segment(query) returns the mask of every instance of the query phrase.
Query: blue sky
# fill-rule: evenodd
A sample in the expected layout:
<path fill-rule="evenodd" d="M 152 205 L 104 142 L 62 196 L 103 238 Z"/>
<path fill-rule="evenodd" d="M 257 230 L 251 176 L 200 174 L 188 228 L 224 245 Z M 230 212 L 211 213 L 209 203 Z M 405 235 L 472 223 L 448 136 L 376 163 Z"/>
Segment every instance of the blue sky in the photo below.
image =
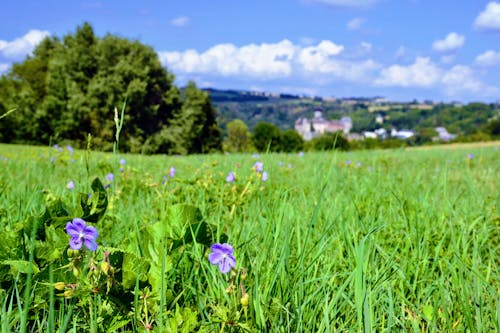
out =
<path fill-rule="evenodd" d="M 244 0 L 88 1 L 41 1 L 7 0 L 2 2 L 0 13 L 0 73 L 6 73 L 13 62 L 22 61 L 45 35 L 62 36 L 73 31 L 85 21 L 90 23 L 99 37 L 109 33 L 143 42 L 156 50 L 164 66 L 176 75 L 176 83 L 182 86 L 189 80 L 193 80 L 201 87 L 279 92 L 330 97 L 357 97 L 382 96 L 395 101 L 431 99 L 437 101 L 478 101 L 491 102 L 500 100 L 500 1 L 478 0 Z"/>

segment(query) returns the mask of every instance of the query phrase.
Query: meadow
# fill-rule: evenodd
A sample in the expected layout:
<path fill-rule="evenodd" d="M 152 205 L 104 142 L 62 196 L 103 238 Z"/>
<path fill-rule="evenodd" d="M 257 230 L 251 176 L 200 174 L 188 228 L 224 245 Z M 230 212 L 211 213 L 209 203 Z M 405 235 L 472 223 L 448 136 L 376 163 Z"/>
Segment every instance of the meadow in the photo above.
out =
<path fill-rule="evenodd" d="M 422 150 L 390 150 L 293 154 L 158 156 L 112 154 L 73 149 L 62 144 L 55 147 L 0 145 L 0 280 L 1 332 L 450 332 L 498 332 L 500 328 L 499 284 L 500 232 L 500 172 L 499 143 L 486 147 L 468 146 Z M 79 250 L 70 249 L 67 225 L 79 217 L 99 233 Z M 236 265 L 226 274 L 222 265 L 213 264 L 209 257 L 213 243 L 231 244 Z M 94 239 L 98 250 L 88 249 Z"/>

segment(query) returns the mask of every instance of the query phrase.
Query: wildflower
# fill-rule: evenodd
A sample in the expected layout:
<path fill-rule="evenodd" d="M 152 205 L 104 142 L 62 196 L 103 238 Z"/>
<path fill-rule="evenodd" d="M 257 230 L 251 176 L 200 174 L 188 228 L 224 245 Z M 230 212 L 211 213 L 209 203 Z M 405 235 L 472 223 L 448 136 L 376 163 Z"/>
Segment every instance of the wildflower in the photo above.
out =
<path fill-rule="evenodd" d="M 80 250 L 83 243 L 90 251 L 96 251 L 98 246 L 95 241 L 98 237 L 98 233 L 96 229 L 92 226 L 87 226 L 85 221 L 80 218 L 75 218 L 70 222 L 66 224 L 66 233 L 72 237 L 69 242 L 69 246 L 74 250 Z"/>
<path fill-rule="evenodd" d="M 229 172 L 228 176 L 226 177 L 226 181 L 230 183 L 233 183 L 235 181 L 235 177 L 236 178 L 234 173 L 233 172 Z"/>
<path fill-rule="evenodd" d="M 110 182 L 113 182 L 114 178 L 114 174 L 113 173 L 109 173 L 106 175 L 106 179 Z"/>
<path fill-rule="evenodd" d="M 56 159 L 55 157 L 51 157 L 50 162 L 53 163 L 57 160 Z"/>
<path fill-rule="evenodd" d="M 268 175 L 267 171 L 264 171 L 262 174 L 262 178 L 261 178 L 263 182 L 266 182 L 268 179 Z"/>
<path fill-rule="evenodd" d="M 126 164 L 126 160 L 122 158 L 121 158 L 119 162 L 121 166 L 122 165 L 125 165 Z"/>
<path fill-rule="evenodd" d="M 352 162 L 348 159 L 347 161 L 346 159 L 346 165 L 350 165 L 351 163 Z"/>
<path fill-rule="evenodd" d="M 71 145 L 67 145 L 66 148 L 68 151 L 70 155 L 72 155 L 74 151 L 73 147 Z"/>
<path fill-rule="evenodd" d="M 173 178 L 175 175 L 176 170 L 175 167 L 172 166 L 170 169 L 169 174 L 170 178 Z"/>
<path fill-rule="evenodd" d="M 164 175 L 163 179 L 161 184 L 163 185 L 167 182 L 168 178 L 168 176 Z"/>
<path fill-rule="evenodd" d="M 468 156 L 469 159 L 472 159 L 476 156 L 472 153 L 470 153 Z"/>
<path fill-rule="evenodd" d="M 69 181 L 66 186 L 67 189 L 72 190 L 74 189 L 74 185 L 75 186 L 73 181 Z"/>
<path fill-rule="evenodd" d="M 304 154 L 301 150 L 298 154 L 299 157 L 302 157 Z"/>
<path fill-rule="evenodd" d="M 278 164 L 279 167 L 282 167 L 283 166 L 283 162 L 281 160 Z"/>
<path fill-rule="evenodd" d="M 122 166 L 119 170 L 120 173 L 123 173 L 124 172 L 124 168 Z"/>
<path fill-rule="evenodd" d="M 263 171 L 263 163 L 258 161 L 253 165 L 254 170 L 259 173 Z"/>
<path fill-rule="evenodd" d="M 256 159 L 260 158 L 260 155 L 255 153 L 253 155 L 252 153 L 252 158 Z"/>
<path fill-rule="evenodd" d="M 234 249 L 230 244 L 226 243 L 221 244 L 217 243 L 211 246 L 211 252 L 208 257 L 210 263 L 214 265 L 218 265 L 221 272 L 225 274 L 229 272 L 233 268 L 237 265 L 233 254 Z"/>

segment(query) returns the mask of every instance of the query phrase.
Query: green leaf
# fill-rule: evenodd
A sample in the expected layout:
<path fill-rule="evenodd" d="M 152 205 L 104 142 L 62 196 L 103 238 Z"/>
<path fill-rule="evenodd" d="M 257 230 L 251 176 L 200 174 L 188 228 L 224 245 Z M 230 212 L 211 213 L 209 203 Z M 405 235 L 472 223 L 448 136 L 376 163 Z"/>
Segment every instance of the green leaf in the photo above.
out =
<path fill-rule="evenodd" d="M 22 260 L 5 260 L 1 262 L 0 263 L 2 265 L 6 265 L 10 266 L 10 270 L 13 275 L 17 275 L 17 273 L 21 273 L 28 274 L 30 271 L 35 274 L 39 273 L 39 269 L 37 265 L 31 262 Z"/>
<path fill-rule="evenodd" d="M 147 275 L 150 265 L 149 260 L 145 260 L 144 258 L 140 258 L 133 253 L 125 252 L 123 256 L 122 275 L 122 284 L 124 289 L 133 289 L 135 285 L 136 279 L 138 278 L 142 281 L 147 281 Z"/>
<path fill-rule="evenodd" d="M 91 197 L 89 198 L 88 194 L 80 193 L 80 204 L 82 208 L 83 212 L 82 220 L 83 219 L 88 222 L 97 223 L 104 215 L 106 211 L 108 204 L 108 200 L 106 191 L 101 181 L 96 177 L 92 182 L 91 186 L 93 193 Z"/>
<path fill-rule="evenodd" d="M 203 219 L 201 212 L 197 207 L 191 205 L 183 204 L 178 204 L 169 207 L 167 214 L 167 221 L 161 221 L 162 223 L 166 223 L 166 228 L 169 232 L 168 237 L 172 239 L 182 239 L 186 232 L 187 226 L 201 222 Z"/>

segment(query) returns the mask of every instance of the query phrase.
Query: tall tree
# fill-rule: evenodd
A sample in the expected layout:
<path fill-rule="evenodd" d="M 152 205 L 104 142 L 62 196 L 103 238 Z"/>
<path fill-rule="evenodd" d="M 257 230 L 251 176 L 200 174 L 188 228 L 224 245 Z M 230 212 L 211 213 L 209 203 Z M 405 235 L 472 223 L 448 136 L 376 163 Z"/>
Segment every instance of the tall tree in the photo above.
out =
<path fill-rule="evenodd" d="M 15 130 L 3 132 L 1 141 L 46 144 L 53 140 L 68 140 L 77 145 L 85 143 L 87 133 L 92 133 L 94 148 L 105 150 L 112 150 L 115 130 L 114 110 L 126 103 L 124 125 L 121 134 L 119 149 L 133 152 L 154 153 L 204 153 L 222 149 L 220 131 L 216 122 L 216 113 L 207 93 L 200 91 L 194 83 L 190 83 L 182 96 L 180 89 L 173 84 L 174 76 L 162 67 L 157 54 L 153 49 L 138 42 L 110 35 L 98 39 L 89 23 L 85 23 L 76 29 L 75 33 L 66 35 L 61 39 L 47 38 L 38 45 L 31 56 L 21 63 L 13 66 L 13 70 L 0 80 L 0 102 L 3 110 L 17 109 L 13 117 L 9 117 L 8 124 Z"/>
<path fill-rule="evenodd" d="M 248 152 L 254 149 L 252 142 L 251 135 L 246 124 L 240 119 L 235 119 L 227 124 L 227 136 L 224 142 L 224 150 L 230 152 Z"/>

